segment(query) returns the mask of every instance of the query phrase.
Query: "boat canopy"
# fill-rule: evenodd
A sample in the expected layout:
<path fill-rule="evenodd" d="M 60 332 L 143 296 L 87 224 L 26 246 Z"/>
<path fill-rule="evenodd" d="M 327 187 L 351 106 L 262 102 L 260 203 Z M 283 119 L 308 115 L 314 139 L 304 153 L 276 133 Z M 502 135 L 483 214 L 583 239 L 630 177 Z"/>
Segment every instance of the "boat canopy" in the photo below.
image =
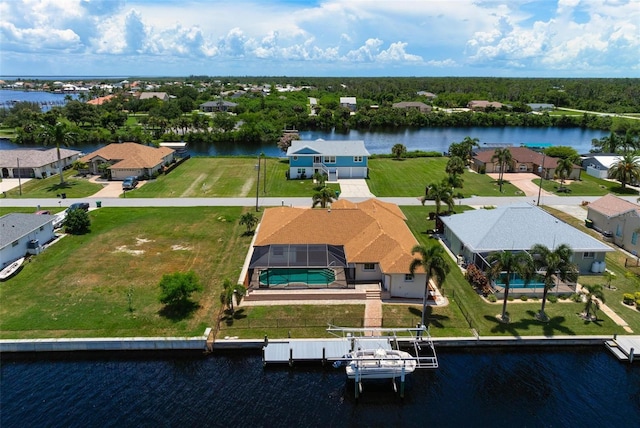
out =
<path fill-rule="evenodd" d="M 346 257 L 343 246 L 339 245 L 317 244 L 270 244 L 272 245 L 258 246 L 254 247 L 249 267 L 250 269 L 261 268 L 285 267 L 298 268 L 317 268 L 340 267 L 347 267 Z"/>

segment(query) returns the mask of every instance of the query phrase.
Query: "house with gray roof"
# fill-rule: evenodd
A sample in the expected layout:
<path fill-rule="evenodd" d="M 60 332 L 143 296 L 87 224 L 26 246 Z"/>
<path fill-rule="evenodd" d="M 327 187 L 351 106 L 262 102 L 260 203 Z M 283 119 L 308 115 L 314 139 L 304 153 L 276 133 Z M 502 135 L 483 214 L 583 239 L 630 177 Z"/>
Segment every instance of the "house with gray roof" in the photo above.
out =
<path fill-rule="evenodd" d="M 346 178 L 366 178 L 368 174 L 368 158 L 370 154 L 366 149 L 363 140 L 339 141 L 327 141 L 321 139 L 314 141 L 294 140 L 287 151 L 290 166 L 288 178 L 295 179 L 311 178 L 316 172 L 328 175 L 328 182 Z"/>
<path fill-rule="evenodd" d="M 416 110 L 422 113 L 428 113 L 432 110 L 431 106 L 421 102 L 416 102 L 406 101 L 404 102 L 400 102 L 392 104 L 392 108 L 398 109 L 411 110 Z"/>
<path fill-rule="evenodd" d="M 232 102 L 221 100 L 215 101 L 210 101 L 203 103 L 199 106 L 200 110 L 204 112 L 227 112 L 234 109 L 238 104 Z"/>
<path fill-rule="evenodd" d="M 16 213 L 10 213 L 0 217 L 0 270 L 4 267 L 27 254 L 30 248 L 39 252 L 41 246 L 51 241 L 55 238 L 53 222 L 56 217 L 53 215 L 47 215 Z"/>
<path fill-rule="evenodd" d="M 58 160 L 56 148 L 43 148 L 41 149 L 30 149 L 0 150 L 0 169 L 2 178 L 45 178 L 58 173 Z M 62 170 L 70 167 L 73 162 L 81 156 L 81 151 L 60 148 L 61 164 Z"/>
<path fill-rule="evenodd" d="M 614 250 L 602 242 L 560 220 L 538 207 L 527 203 L 520 203 L 488 210 L 484 209 L 476 210 L 441 218 L 444 225 L 444 235 L 446 244 L 454 254 L 484 270 L 486 257 L 492 253 L 500 251 L 528 251 L 536 244 L 541 244 L 551 249 L 555 248 L 561 244 L 566 244 L 571 247 L 574 253 L 572 262 L 576 264 L 582 274 L 591 272 L 595 262 L 604 262 L 606 253 Z"/>

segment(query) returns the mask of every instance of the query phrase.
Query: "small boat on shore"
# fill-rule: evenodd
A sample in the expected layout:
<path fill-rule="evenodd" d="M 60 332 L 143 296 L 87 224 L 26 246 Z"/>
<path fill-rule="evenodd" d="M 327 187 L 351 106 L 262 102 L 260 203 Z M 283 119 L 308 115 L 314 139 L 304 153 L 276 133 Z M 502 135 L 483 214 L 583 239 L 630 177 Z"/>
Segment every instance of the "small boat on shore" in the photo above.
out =
<path fill-rule="evenodd" d="M 10 278 L 12 276 L 17 273 L 25 259 L 25 257 L 23 257 L 16 260 L 8 265 L 0 271 L 0 281 L 3 281 Z"/>
<path fill-rule="evenodd" d="M 398 350 L 380 349 L 366 349 L 353 352 L 345 356 L 346 370 L 346 374 L 349 379 L 394 379 L 414 372 L 417 366 L 417 358 L 406 352 Z"/>

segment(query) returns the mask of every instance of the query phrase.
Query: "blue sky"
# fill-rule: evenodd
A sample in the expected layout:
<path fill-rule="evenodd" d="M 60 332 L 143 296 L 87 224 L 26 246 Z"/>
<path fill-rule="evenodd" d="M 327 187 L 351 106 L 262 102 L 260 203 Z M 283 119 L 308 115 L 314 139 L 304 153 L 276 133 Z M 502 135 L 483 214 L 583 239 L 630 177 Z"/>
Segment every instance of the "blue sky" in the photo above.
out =
<path fill-rule="evenodd" d="M 0 0 L 0 75 L 185 76 L 192 75 L 231 76 L 486 76 L 509 77 L 640 77 L 640 0 L 318 0 L 314 1 L 292 0 Z"/>

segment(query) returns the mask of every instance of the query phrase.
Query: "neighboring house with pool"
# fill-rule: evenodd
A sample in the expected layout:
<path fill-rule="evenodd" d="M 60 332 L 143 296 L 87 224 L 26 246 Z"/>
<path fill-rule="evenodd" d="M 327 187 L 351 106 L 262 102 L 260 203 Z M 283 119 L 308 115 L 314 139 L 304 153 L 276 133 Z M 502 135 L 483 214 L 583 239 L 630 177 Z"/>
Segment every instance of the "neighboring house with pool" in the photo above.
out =
<path fill-rule="evenodd" d="M 366 149 L 363 140 L 343 141 L 326 141 L 321 139 L 313 141 L 294 140 L 288 149 L 286 155 L 289 160 L 289 179 L 305 179 L 310 178 L 316 173 L 325 173 L 328 177 L 328 181 L 335 181 L 346 178 L 366 178 L 368 174 L 368 159 L 370 154 Z"/>
<path fill-rule="evenodd" d="M 444 225 L 444 239 L 451 252 L 459 257 L 460 263 L 473 264 L 485 271 L 487 265 L 486 259 L 489 254 L 500 251 L 529 251 L 534 244 L 541 244 L 551 249 L 561 244 L 569 245 L 574 253 L 572 262 L 577 265 L 581 274 L 594 272 L 594 267 L 603 272 L 606 253 L 615 250 L 600 241 L 560 220 L 538 207 L 527 203 L 520 203 L 491 209 L 481 209 L 441 218 Z"/>
<path fill-rule="evenodd" d="M 412 276 L 409 272 L 409 266 L 414 257 L 410 251 L 418 243 L 406 224 L 406 218 L 397 205 L 372 199 L 357 204 L 345 200 L 335 201 L 330 209 L 318 209 L 289 207 L 285 206 L 266 209 L 256 235 L 245 282 L 248 289 L 354 289 L 356 284 L 380 284 L 390 297 L 413 298 L 423 298 L 425 279 L 424 271 Z"/>

